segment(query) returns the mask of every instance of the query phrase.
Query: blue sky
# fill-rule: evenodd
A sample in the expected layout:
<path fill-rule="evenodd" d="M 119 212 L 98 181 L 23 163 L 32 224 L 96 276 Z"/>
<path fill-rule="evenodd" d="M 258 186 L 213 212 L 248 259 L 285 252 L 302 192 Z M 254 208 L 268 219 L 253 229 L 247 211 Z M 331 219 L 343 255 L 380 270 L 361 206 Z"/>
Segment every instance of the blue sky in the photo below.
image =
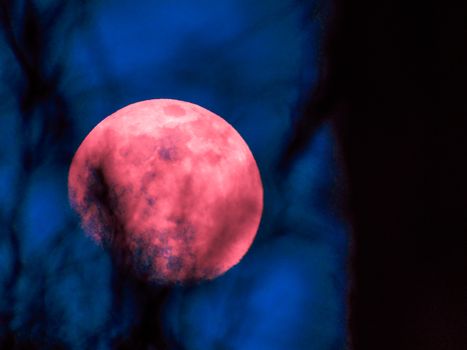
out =
<path fill-rule="evenodd" d="M 261 226 L 252 248 L 240 263 L 218 279 L 188 288 L 179 285 L 172 291 L 163 313 L 165 329 L 186 349 L 340 349 L 344 345 L 346 281 L 345 270 L 347 237 L 334 192 L 339 187 L 332 127 L 324 125 L 287 174 L 278 173 L 276 164 L 290 134 L 297 105 L 315 84 L 319 59 L 320 17 L 310 22 L 306 16 L 313 4 L 292 0 L 152 1 L 115 0 L 91 3 L 84 21 L 67 35 L 65 43 L 51 42 L 63 49 L 63 74 L 58 88 L 68 102 L 74 133 L 66 145 L 74 149 L 97 123 L 116 110 L 130 103 L 151 98 L 172 98 L 194 102 L 220 115 L 235 127 L 250 146 L 259 166 L 265 190 L 265 207 Z M 138 298 L 129 289 L 125 290 L 123 304 L 116 315 L 112 315 L 112 274 L 111 259 L 105 251 L 85 237 L 68 205 L 66 183 L 68 161 L 60 158 L 61 149 L 50 146 L 50 153 L 31 172 L 25 184 L 18 225 L 24 270 L 15 289 L 17 300 L 14 330 L 25 337 L 35 337 L 29 314 L 39 292 L 48 309 L 46 336 L 61 342 L 73 349 L 81 349 L 91 344 L 103 349 L 111 347 L 112 339 L 124 335 L 137 321 Z M 2 147 L 0 162 L 0 203 L 3 215 L 7 218 L 15 202 L 22 136 L 19 113 L 14 103 L 5 103 L 2 109 L 5 123 L 0 132 Z M 8 240 L 0 242 L 0 282 L 6 278 L 11 260 Z M 1 90 L 7 101 L 14 101 L 15 91 L 6 83 L 2 83 Z M 5 51 L 1 58 L 14 67 L 14 58 Z M 32 123 L 30 133 L 42 133 L 41 124 Z M 38 8 L 47 8 L 49 2 L 43 2 Z M 45 292 L 36 289 L 44 285 Z"/>

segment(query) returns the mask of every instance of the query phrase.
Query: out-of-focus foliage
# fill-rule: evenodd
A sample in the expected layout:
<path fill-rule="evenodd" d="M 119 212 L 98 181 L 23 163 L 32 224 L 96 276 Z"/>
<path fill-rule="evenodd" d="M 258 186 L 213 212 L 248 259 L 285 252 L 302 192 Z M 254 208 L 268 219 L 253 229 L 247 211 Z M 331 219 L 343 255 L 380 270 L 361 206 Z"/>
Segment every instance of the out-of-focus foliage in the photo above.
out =
<path fill-rule="evenodd" d="M 326 125 L 319 130 L 310 146 L 286 172 L 278 171 L 277 162 L 288 140 L 298 108 L 314 86 L 319 66 L 319 45 L 322 23 L 321 3 L 289 0 L 161 1 L 58 1 L 6 0 L 1 2 L 0 91 L 0 339 L 0 348 L 148 349 L 339 349 L 344 347 L 346 279 L 345 275 L 346 237 L 336 195 L 339 185 L 332 132 Z M 252 248 L 240 263 L 220 278 L 194 286 L 178 286 L 170 289 L 147 285 L 120 271 L 106 252 L 86 238 L 69 206 L 67 198 L 67 171 L 74 151 L 85 136 L 104 117 L 129 103 L 152 98 L 174 98 L 197 103 L 222 116 L 234 126 L 249 144 L 260 166 L 265 192 L 265 208 L 260 230 Z"/>

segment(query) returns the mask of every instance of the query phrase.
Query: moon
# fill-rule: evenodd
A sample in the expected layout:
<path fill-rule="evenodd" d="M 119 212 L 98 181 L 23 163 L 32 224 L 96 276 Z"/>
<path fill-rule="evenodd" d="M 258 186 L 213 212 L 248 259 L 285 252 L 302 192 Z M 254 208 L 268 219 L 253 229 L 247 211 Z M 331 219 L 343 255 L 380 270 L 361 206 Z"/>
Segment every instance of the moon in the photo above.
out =
<path fill-rule="evenodd" d="M 70 203 L 80 217 L 83 230 L 97 242 L 109 248 L 115 258 L 138 275 L 150 280 L 165 283 L 196 281 L 214 278 L 224 273 L 240 261 L 252 244 L 260 223 L 263 207 L 263 188 L 257 164 L 247 144 L 233 127 L 219 116 L 197 105 L 182 101 L 166 99 L 154 99 L 128 105 L 101 121 L 85 138 L 74 155 L 69 171 L 68 184 Z"/>

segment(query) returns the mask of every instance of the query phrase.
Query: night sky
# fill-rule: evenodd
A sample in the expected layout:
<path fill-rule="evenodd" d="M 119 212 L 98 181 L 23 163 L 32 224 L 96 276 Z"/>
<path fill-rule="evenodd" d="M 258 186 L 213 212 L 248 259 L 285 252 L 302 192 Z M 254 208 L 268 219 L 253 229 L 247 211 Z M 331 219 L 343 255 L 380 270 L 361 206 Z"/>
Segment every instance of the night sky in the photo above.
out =
<path fill-rule="evenodd" d="M 335 350 L 344 348 L 346 334 L 347 260 L 347 229 L 342 213 L 342 180 L 333 128 L 327 122 L 319 128 L 304 151 L 285 169 L 278 166 L 300 110 L 316 83 L 322 55 L 321 46 L 326 5 L 317 1 L 268 0 L 178 1 L 49 1 L 4 1 L 1 9 L 0 82 L 1 111 L 0 152 L 0 348 L 77 349 L 212 349 L 253 350 L 297 349 Z M 172 98 L 196 103 L 220 115 L 236 128 L 248 144 L 258 164 L 264 187 L 264 212 L 258 233 L 251 249 L 240 263 L 217 279 L 188 286 L 178 285 L 168 289 L 155 285 L 143 285 L 118 269 L 111 254 L 85 235 L 67 199 L 67 174 L 73 154 L 87 133 L 106 116 L 131 103 L 152 98 Z M 147 316 L 147 305 L 156 305 L 153 318 Z"/>

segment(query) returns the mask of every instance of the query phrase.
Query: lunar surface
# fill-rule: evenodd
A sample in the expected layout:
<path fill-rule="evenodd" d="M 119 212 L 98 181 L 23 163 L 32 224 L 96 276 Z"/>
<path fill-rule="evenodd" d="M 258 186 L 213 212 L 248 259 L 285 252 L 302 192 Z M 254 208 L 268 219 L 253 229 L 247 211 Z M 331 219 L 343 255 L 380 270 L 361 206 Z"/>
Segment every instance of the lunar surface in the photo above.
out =
<path fill-rule="evenodd" d="M 184 282 L 215 278 L 239 262 L 252 244 L 260 222 L 263 206 L 263 189 L 257 164 L 245 141 L 224 119 L 197 105 L 181 101 L 160 99 L 140 102 L 128 106 L 107 117 L 90 132 L 77 150 L 70 168 L 68 181 L 70 202 L 79 215 L 85 232 L 98 242 L 108 248 L 113 256 L 139 276 L 159 282 Z"/>

